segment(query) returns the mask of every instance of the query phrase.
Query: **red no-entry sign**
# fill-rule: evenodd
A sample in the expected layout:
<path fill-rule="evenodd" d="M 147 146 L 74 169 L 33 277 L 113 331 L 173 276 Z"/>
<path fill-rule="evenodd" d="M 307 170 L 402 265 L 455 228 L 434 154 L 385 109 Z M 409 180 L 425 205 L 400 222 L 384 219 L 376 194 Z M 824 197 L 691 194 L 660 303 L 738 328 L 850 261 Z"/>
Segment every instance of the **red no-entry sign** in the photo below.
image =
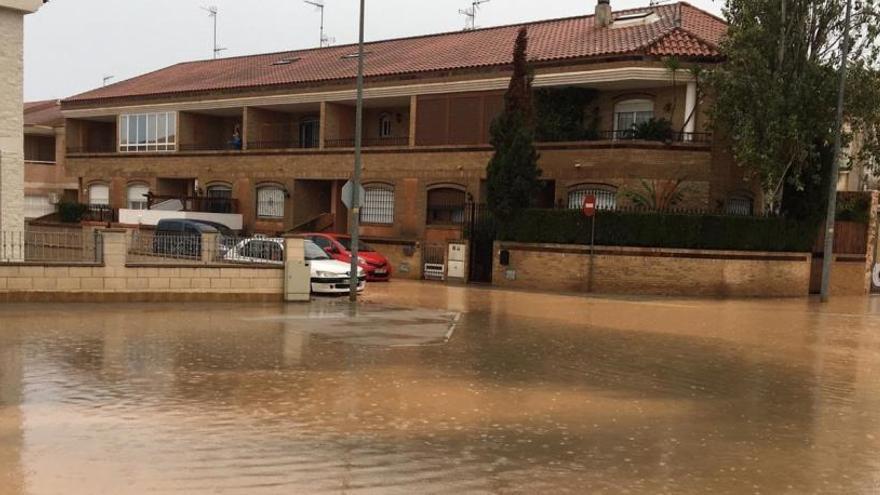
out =
<path fill-rule="evenodd" d="M 596 197 L 593 195 L 588 195 L 584 197 L 582 208 L 583 215 L 589 218 L 594 216 L 596 212 Z"/>

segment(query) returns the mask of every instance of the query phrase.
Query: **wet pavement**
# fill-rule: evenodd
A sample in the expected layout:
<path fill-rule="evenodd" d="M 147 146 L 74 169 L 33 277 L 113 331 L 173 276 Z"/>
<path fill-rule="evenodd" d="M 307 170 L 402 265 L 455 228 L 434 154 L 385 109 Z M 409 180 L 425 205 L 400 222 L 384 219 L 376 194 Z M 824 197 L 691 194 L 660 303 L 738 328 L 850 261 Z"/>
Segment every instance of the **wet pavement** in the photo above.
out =
<path fill-rule="evenodd" d="M 41 494 L 555 493 L 880 493 L 880 299 L 838 299 L 825 308 L 809 300 L 755 301 L 705 301 L 653 298 L 589 298 L 397 282 L 371 285 L 357 314 L 342 300 L 322 300 L 311 305 L 165 304 L 140 305 L 0 304 L 0 494 Z"/>

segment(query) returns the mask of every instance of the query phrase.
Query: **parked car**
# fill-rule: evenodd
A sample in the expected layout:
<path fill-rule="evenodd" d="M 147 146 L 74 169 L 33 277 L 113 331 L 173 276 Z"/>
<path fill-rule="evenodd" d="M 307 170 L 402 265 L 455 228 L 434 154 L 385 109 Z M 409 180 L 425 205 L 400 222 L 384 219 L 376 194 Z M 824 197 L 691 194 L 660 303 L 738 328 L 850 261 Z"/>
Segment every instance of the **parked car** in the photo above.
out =
<path fill-rule="evenodd" d="M 196 219 L 192 219 L 191 221 L 199 223 L 213 227 L 219 232 L 220 236 L 218 240 L 218 247 L 221 257 L 225 255 L 229 250 L 233 248 L 238 241 L 238 234 L 233 230 L 227 226 L 221 223 L 212 221 Z"/>
<path fill-rule="evenodd" d="M 391 265 L 383 255 L 364 242 L 359 241 L 358 265 L 366 271 L 368 281 L 389 281 L 392 274 Z M 316 244 L 334 259 L 350 264 L 351 257 L 351 238 L 345 235 L 324 233 L 311 233 L 304 236 Z"/>
<path fill-rule="evenodd" d="M 209 225 L 185 219 L 163 219 L 158 222 L 153 239 L 153 252 L 157 254 L 172 255 L 171 256 L 201 258 L 201 241 L 203 233 L 218 233 L 217 229 Z"/>
<path fill-rule="evenodd" d="M 304 242 L 305 258 L 310 264 L 312 292 L 326 294 L 343 294 L 349 292 L 349 283 L 350 265 L 333 259 L 313 242 L 307 240 Z M 246 263 L 258 263 L 283 264 L 284 254 L 284 243 L 282 239 L 276 238 L 252 238 L 242 240 L 227 253 L 225 257 L 227 261 Z M 366 272 L 359 267 L 358 274 L 358 291 L 362 292 L 365 288 L 367 279 Z"/>

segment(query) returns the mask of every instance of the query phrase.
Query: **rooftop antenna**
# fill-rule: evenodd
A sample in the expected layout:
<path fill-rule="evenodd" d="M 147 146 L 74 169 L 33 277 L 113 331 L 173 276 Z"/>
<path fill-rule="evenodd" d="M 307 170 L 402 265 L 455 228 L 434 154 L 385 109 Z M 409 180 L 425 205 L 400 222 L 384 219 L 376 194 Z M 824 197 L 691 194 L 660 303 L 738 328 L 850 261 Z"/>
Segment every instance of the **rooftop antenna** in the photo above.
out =
<path fill-rule="evenodd" d="M 466 16 L 466 23 L 465 30 L 473 30 L 477 28 L 476 19 L 476 15 L 481 5 L 490 1 L 491 0 L 473 0 L 470 8 L 466 9 L 459 9 L 459 14 Z"/>
<path fill-rule="evenodd" d="M 329 45 L 335 41 L 335 39 L 328 36 L 324 33 L 324 11 L 325 9 L 324 0 L 302 0 L 307 4 L 311 5 L 319 9 L 320 13 L 320 32 L 319 47 L 331 46 Z"/>
<path fill-rule="evenodd" d="M 217 27 L 218 9 L 216 6 L 212 6 L 206 7 L 202 6 L 201 9 L 209 13 L 209 17 L 211 17 L 213 21 L 213 59 L 217 59 L 218 53 L 227 49 L 218 47 L 217 40 Z"/>
<path fill-rule="evenodd" d="M 115 76 L 113 75 L 106 75 L 103 77 L 103 81 L 102 86 L 104 86 L 105 87 L 110 80 L 115 78 Z"/>

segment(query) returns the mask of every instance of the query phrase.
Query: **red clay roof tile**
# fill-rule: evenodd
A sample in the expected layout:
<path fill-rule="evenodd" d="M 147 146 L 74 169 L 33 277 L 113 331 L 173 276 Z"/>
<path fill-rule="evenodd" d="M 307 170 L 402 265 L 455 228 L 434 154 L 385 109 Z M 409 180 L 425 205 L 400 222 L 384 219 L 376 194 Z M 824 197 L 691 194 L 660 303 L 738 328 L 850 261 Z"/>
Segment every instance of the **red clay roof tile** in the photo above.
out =
<path fill-rule="evenodd" d="M 55 127 L 63 125 L 64 120 L 61 111 L 60 101 L 56 100 L 43 100 L 45 101 L 24 102 L 24 125 L 29 126 L 48 126 Z"/>
<path fill-rule="evenodd" d="M 716 47 L 728 28 L 722 20 L 686 3 L 678 3 L 617 12 L 616 15 L 653 11 L 659 16 L 657 22 L 623 27 L 597 28 L 592 15 L 535 22 L 524 24 L 372 42 L 366 45 L 365 77 L 374 77 L 508 65 L 512 60 L 512 45 L 521 26 L 529 27 L 529 58 L 537 62 L 629 55 L 699 57 L 719 57 Z M 202 92 L 314 83 L 324 81 L 353 79 L 356 74 L 357 58 L 344 58 L 357 50 L 355 45 L 320 48 L 179 64 L 69 98 L 64 102 L 89 103 L 149 96 L 198 93 Z M 295 60 L 288 64 L 272 64 L 285 59 Z"/>

